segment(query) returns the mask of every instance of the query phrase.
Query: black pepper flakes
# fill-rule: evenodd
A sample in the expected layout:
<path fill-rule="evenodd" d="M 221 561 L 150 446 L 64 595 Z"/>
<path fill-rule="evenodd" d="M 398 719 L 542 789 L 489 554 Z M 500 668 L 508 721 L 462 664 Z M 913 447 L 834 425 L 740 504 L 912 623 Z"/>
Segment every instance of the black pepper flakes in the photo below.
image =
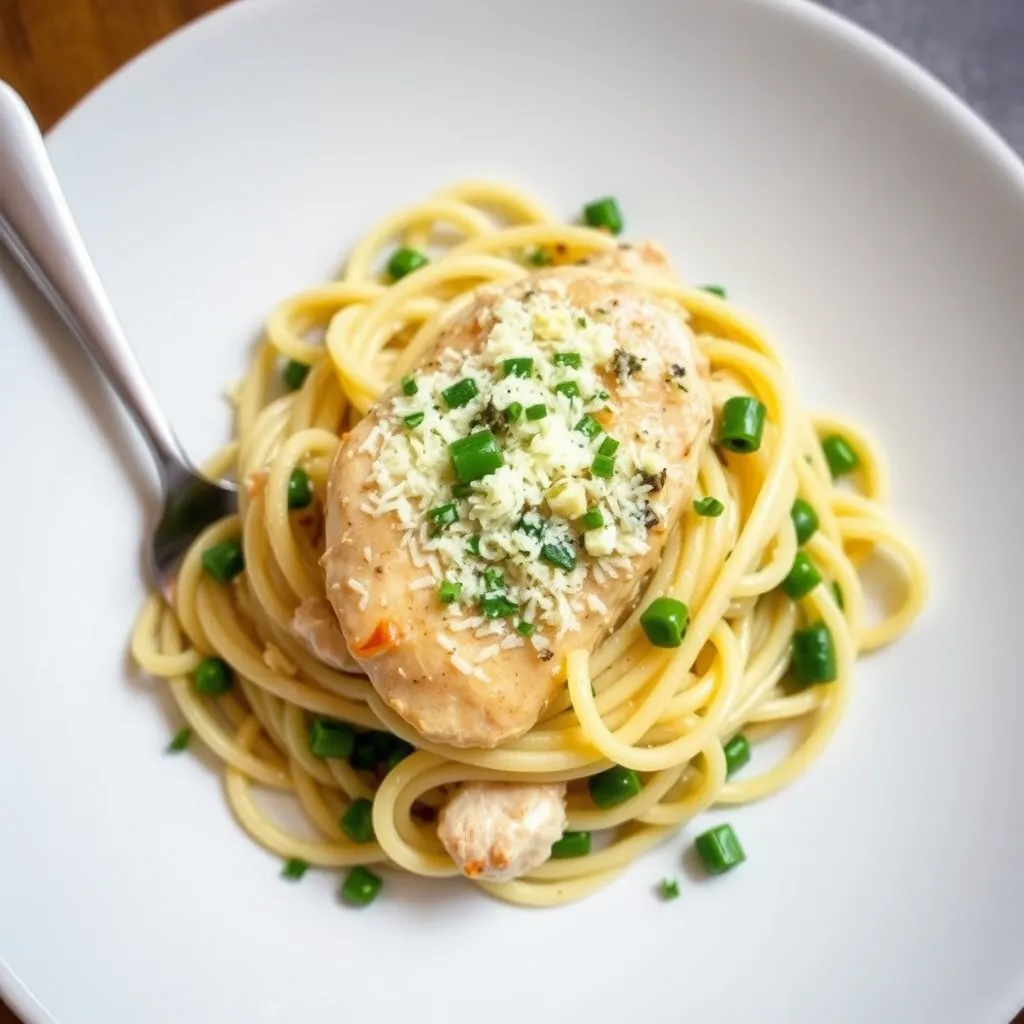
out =
<path fill-rule="evenodd" d="M 549 649 L 543 649 L 538 652 L 538 657 L 542 662 L 546 662 L 551 660 L 554 656 L 554 652 Z"/>
<path fill-rule="evenodd" d="M 667 478 L 667 469 L 663 468 L 660 472 L 653 474 L 646 473 L 642 474 L 642 480 L 643 484 L 651 488 L 651 492 L 656 493 L 662 490 Z"/>
<path fill-rule="evenodd" d="M 634 354 L 620 348 L 615 351 L 612 358 L 612 367 L 620 386 L 625 385 L 629 378 L 641 370 L 644 360 Z"/>

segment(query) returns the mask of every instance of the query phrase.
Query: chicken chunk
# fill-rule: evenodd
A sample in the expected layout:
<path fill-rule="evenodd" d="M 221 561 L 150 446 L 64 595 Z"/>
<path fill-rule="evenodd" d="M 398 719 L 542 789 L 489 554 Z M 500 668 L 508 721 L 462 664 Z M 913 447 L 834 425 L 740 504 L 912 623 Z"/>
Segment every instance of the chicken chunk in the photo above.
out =
<path fill-rule="evenodd" d="M 490 748 L 531 729 L 564 676 L 564 656 L 571 649 L 593 649 L 630 607 L 687 503 L 712 422 L 707 369 L 681 311 L 622 275 L 643 267 L 667 273 L 661 250 L 641 246 L 582 267 L 545 269 L 504 287 L 481 287 L 471 305 L 445 327 L 433 351 L 405 382 L 387 391 L 341 445 L 332 467 L 327 495 L 325 572 L 327 591 L 349 649 L 385 702 L 428 739 L 457 746 Z"/>
<path fill-rule="evenodd" d="M 522 876 L 542 864 L 550 857 L 552 845 L 563 835 L 567 824 L 565 805 L 566 788 L 564 784 L 470 783 L 460 790 L 441 811 L 437 835 L 455 863 L 466 877 L 495 881 L 505 881 Z"/>
<path fill-rule="evenodd" d="M 362 668 L 350 653 L 331 604 L 324 599 L 314 597 L 303 600 L 293 614 L 291 625 L 293 634 L 300 640 L 313 656 L 331 667 L 350 674 L 364 674 Z"/>

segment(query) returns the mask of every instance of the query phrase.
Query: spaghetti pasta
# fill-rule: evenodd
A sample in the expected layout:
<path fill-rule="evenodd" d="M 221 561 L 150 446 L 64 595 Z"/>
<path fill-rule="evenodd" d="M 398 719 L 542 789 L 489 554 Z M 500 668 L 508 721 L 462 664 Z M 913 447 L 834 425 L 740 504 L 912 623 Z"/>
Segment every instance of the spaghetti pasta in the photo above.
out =
<path fill-rule="evenodd" d="M 339 435 L 359 421 L 386 387 L 416 365 L 445 322 L 466 306 L 478 284 L 504 284 L 524 274 L 532 253 L 563 264 L 609 251 L 616 245 L 607 232 L 561 224 L 533 199 L 503 186 L 468 182 L 386 218 L 356 244 L 341 278 L 287 299 L 272 312 L 248 373 L 235 392 L 235 438 L 203 466 L 211 477 L 232 472 L 240 485 L 240 511 L 207 530 L 188 552 L 178 576 L 172 608 L 155 592 L 146 599 L 133 631 L 131 652 L 142 669 L 167 681 L 184 717 L 200 740 L 224 763 L 228 802 L 245 830 L 270 852 L 329 868 L 380 863 L 430 878 L 459 874 L 428 819 L 451 788 L 474 780 L 569 783 L 568 827 L 603 837 L 586 856 L 551 860 L 519 880 L 475 883 L 499 899 L 536 907 L 585 897 L 707 807 L 760 799 L 789 784 L 808 767 L 833 734 L 849 697 L 855 659 L 900 637 L 920 611 L 927 596 L 924 569 L 914 546 L 887 513 L 888 479 L 880 449 L 858 427 L 833 417 L 815 419 L 802 409 L 780 356 L 755 324 L 714 293 L 661 278 L 643 282 L 653 293 L 684 310 L 710 368 L 715 410 L 735 395 L 755 395 L 765 406 L 770 427 L 758 452 L 738 459 L 710 446 L 700 460 L 697 497 L 714 495 L 725 507 L 716 518 L 688 510 L 645 590 L 683 600 L 693 616 L 680 647 L 651 647 L 640 625 L 642 601 L 593 652 L 574 650 L 566 660 L 565 682 L 530 733 L 492 749 L 459 749 L 427 741 L 384 703 L 367 680 L 319 660 L 292 632 L 293 614 L 303 600 L 322 597 L 323 497 Z M 310 753 L 308 732 L 315 715 L 394 737 L 416 749 L 383 771 Z M 804 623 L 824 623 L 833 638 L 837 678 L 824 685 L 797 687 L 790 676 L 794 632 Z M 799 743 L 769 768 L 729 778 L 723 745 L 740 731 L 753 741 L 784 726 L 799 729 Z M 796 602 L 779 589 L 799 550 L 790 510 L 798 495 L 814 509 L 819 526 L 803 547 L 825 580 Z M 872 622 L 859 569 L 876 552 L 890 562 L 903 587 L 896 604 Z M 602 810 L 588 799 L 585 780 L 615 764 L 641 772 L 644 787 L 626 801 Z M 246 570 L 225 587 L 203 572 L 203 551 L 240 536 Z M 316 839 L 287 830 L 260 805 L 255 786 L 292 793 Z M 832 434 L 842 434 L 859 457 L 854 490 L 835 483 L 819 441 Z M 429 264 L 389 286 L 377 266 L 395 243 L 434 254 Z M 189 677 L 208 655 L 225 660 L 237 684 L 219 696 L 201 696 Z M 356 844 L 338 825 L 347 808 L 360 798 L 373 800 L 374 841 Z M 316 498 L 305 508 L 289 509 L 288 484 L 297 468 L 306 473 Z M 310 368 L 297 390 L 280 393 L 281 359 Z"/>

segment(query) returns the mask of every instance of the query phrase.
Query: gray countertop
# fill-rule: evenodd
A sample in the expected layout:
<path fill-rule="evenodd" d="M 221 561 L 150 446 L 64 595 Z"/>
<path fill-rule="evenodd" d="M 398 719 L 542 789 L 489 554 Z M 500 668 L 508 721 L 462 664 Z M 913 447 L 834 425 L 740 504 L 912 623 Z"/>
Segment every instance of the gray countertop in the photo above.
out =
<path fill-rule="evenodd" d="M 1019 154 L 1024 155 L 1024 0 L 817 0 L 821 3 L 867 28 L 915 59 L 966 101 L 1002 135 Z"/>

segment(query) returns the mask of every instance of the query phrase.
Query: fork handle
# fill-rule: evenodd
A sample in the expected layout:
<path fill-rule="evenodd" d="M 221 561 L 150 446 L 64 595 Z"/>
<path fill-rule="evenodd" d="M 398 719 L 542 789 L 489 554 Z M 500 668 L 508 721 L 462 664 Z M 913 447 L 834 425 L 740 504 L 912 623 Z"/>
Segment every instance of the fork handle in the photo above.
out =
<path fill-rule="evenodd" d="M 77 229 L 44 146 L 42 136 L 27 106 L 12 88 L 0 80 L 0 239 L 90 356 L 131 415 L 152 450 L 165 480 L 169 469 L 189 465 L 188 459 L 146 380 L 107 297 Z"/>

